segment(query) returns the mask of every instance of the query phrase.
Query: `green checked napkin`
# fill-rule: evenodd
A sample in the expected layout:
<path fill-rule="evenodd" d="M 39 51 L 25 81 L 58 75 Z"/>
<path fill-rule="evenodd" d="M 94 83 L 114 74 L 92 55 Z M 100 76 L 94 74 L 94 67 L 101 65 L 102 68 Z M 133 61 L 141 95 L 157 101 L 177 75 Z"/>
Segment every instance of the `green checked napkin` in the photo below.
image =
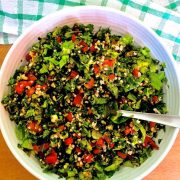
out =
<path fill-rule="evenodd" d="M 169 50 L 177 61 L 180 61 L 180 6 L 179 8 L 180 2 L 179 0 L 0 0 L 0 44 L 8 44 L 13 43 L 22 32 L 34 22 L 47 15 L 58 10 L 71 6 L 89 5 L 106 6 L 114 8 L 118 10 L 123 11 L 137 18 L 142 21 L 148 26 L 152 28 L 161 38 L 166 45 L 167 45 Z"/>

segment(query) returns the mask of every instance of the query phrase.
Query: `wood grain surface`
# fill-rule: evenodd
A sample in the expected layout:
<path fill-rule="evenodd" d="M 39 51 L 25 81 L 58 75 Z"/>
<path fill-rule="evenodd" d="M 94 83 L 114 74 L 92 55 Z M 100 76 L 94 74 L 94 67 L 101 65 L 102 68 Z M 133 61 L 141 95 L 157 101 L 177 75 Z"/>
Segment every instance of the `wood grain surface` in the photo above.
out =
<path fill-rule="evenodd" d="M 3 138 L 1 132 L 0 135 L 0 180 L 34 180 L 38 179 L 36 178 L 30 174 L 27 170 L 25 170 L 15 158 L 10 151 L 7 146 Z M 170 151 L 166 157 L 160 164 L 157 168 L 146 177 L 145 176 L 144 180 L 161 180 L 159 179 L 168 180 L 176 180 L 180 179 L 180 133 L 179 133 L 175 143 Z M 0 65 L 1 65 L 4 59 L 4 58 L 8 51 L 10 47 L 10 45 L 0 45 Z"/>

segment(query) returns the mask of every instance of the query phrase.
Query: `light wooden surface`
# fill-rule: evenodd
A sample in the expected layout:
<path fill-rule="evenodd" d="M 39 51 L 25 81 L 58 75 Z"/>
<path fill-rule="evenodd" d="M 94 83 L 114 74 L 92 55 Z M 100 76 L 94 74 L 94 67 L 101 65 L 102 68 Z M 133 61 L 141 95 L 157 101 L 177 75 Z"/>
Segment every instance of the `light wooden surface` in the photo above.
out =
<path fill-rule="evenodd" d="M 0 134 L 0 180 L 35 180 L 37 179 L 33 176 L 21 166 L 19 162 L 15 159 L 5 143 L 1 133 Z M 147 176 L 144 180 L 162 180 L 160 179 L 167 180 L 176 180 L 180 179 L 180 132 L 179 134 L 174 145 L 166 157 L 154 171 Z M 10 45 L 0 45 L 0 65 L 1 65 L 4 59 L 4 58 L 10 47 Z"/>

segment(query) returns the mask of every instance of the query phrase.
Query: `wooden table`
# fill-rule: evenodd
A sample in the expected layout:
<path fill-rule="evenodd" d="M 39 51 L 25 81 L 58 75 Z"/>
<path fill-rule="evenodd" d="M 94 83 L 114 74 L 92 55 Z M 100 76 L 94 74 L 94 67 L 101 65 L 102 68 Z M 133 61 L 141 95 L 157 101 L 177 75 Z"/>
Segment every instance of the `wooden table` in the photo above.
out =
<path fill-rule="evenodd" d="M 36 178 L 23 168 L 20 164 L 14 157 L 6 145 L 1 133 L 0 134 L 0 180 L 36 180 Z M 174 145 L 170 151 L 167 156 L 154 171 L 147 176 L 144 180 L 161 180 L 159 179 L 168 180 L 176 180 L 180 179 L 180 132 L 179 134 Z M 4 58 L 8 51 L 10 47 L 10 45 L 0 45 L 0 65 L 1 65 L 4 59 Z"/>

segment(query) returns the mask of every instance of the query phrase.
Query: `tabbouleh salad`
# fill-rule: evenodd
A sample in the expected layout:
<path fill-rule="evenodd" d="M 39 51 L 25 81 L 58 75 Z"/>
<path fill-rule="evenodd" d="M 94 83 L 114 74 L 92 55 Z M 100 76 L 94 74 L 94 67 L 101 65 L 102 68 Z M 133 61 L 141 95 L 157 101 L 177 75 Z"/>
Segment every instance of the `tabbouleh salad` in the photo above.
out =
<path fill-rule="evenodd" d="M 165 126 L 152 122 L 140 121 L 136 119 L 124 117 L 118 111 L 119 109 L 154 113 L 166 113 L 166 106 L 163 102 L 163 85 L 167 82 L 164 71 L 166 65 L 151 57 L 150 50 L 146 47 L 138 47 L 134 45 L 133 38 L 129 35 L 123 36 L 112 34 L 110 28 L 101 28 L 95 32 L 93 24 L 74 24 L 73 27 L 65 26 L 56 28 L 45 37 L 39 37 L 38 42 L 33 45 L 25 57 L 26 61 L 25 65 L 20 67 L 9 81 L 10 93 L 3 98 L 2 102 L 5 108 L 10 114 L 10 119 L 16 123 L 16 134 L 19 140 L 18 147 L 25 151 L 27 154 L 34 155 L 38 160 L 45 172 L 52 172 L 69 180 L 78 179 L 105 179 L 111 176 L 123 166 L 132 167 L 140 166 L 151 154 L 153 150 L 158 150 L 160 141 L 154 141 L 158 133 Z"/>

